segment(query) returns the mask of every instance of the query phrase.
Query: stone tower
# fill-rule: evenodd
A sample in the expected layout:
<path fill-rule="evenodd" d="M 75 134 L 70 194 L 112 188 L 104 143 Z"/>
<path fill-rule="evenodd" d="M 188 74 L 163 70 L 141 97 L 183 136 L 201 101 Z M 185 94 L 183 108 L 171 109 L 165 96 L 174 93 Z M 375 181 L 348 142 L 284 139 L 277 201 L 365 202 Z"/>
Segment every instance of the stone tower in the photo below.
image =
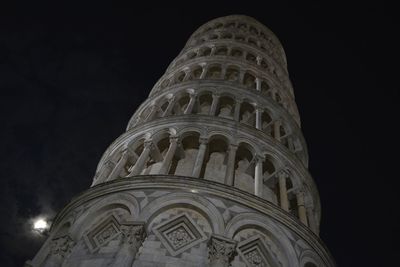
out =
<path fill-rule="evenodd" d="M 321 209 L 317 189 L 307 169 L 308 159 L 306 144 L 300 128 L 300 120 L 287 70 L 285 53 L 277 37 L 266 27 L 251 17 L 234 15 L 211 20 L 195 31 L 181 52 L 173 61 L 151 91 L 149 97 L 134 113 L 125 132 L 108 147 L 99 163 L 91 188 L 74 198 L 55 218 L 48 239 L 28 266 L 171 266 L 257 266 L 290 267 L 334 266 L 333 259 L 318 236 Z"/>

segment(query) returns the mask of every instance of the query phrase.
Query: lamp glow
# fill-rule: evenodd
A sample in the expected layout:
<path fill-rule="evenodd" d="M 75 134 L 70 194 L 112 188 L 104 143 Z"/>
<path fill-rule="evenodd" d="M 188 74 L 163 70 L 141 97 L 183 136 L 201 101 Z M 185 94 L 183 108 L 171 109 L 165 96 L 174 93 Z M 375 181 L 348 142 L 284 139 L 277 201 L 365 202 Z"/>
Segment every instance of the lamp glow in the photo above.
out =
<path fill-rule="evenodd" d="M 46 221 L 42 219 L 38 219 L 34 224 L 34 229 L 40 231 L 44 231 L 48 226 L 47 222 Z"/>

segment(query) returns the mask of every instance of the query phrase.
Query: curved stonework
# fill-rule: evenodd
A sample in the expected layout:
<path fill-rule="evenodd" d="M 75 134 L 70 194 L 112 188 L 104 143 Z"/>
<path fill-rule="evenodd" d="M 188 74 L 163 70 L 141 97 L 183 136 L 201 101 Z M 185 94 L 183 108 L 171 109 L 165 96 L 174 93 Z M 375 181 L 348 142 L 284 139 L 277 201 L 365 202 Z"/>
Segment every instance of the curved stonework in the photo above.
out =
<path fill-rule="evenodd" d="M 127 130 L 110 145 L 99 162 L 91 188 L 74 198 L 55 218 L 48 239 L 28 266 L 262 266 L 285 267 L 334 266 L 334 261 L 318 236 L 321 211 L 317 188 L 307 169 L 308 159 L 306 144 L 300 128 L 300 120 L 286 66 L 286 57 L 280 42 L 270 30 L 251 17 L 234 15 L 212 20 L 195 31 L 182 51 L 151 90 L 149 97 L 136 111 L 128 123 Z"/>

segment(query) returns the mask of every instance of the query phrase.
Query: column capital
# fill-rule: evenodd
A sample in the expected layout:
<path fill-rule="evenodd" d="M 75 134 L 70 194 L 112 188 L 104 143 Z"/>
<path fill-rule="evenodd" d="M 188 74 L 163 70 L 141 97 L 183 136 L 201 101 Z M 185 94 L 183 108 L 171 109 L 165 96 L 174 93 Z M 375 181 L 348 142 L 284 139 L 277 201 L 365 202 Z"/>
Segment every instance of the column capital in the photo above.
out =
<path fill-rule="evenodd" d="M 169 139 L 171 143 L 174 142 L 172 143 L 177 143 L 179 140 L 179 136 L 173 135 L 174 136 L 170 136 Z"/>
<path fill-rule="evenodd" d="M 258 105 L 255 105 L 254 107 L 256 111 L 260 112 L 264 112 L 264 108 Z"/>
<path fill-rule="evenodd" d="M 289 173 L 286 169 L 282 169 L 277 172 L 278 174 L 279 175 L 285 177 L 283 178 L 288 178 L 289 177 Z"/>
<path fill-rule="evenodd" d="M 217 265 L 219 266 L 228 266 L 235 256 L 237 243 L 236 241 L 222 236 L 218 236 L 214 234 L 210 237 L 209 243 L 208 241 L 209 254 L 209 258 L 211 263 L 213 262 L 217 262 L 222 265 Z"/>
<path fill-rule="evenodd" d="M 153 110 L 156 109 L 160 108 L 157 104 L 153 103 L 152 102 L 151 107 Z"/>
<path fill-rule="evenodd" d="M 144 148 L 150 148 L 152 146 L 153 142 L 153 140 L 149 139 L 151 140 L 145 140 L 143 144 L 144 146 Z"/>
<path fill-rule="evenodd" d="M 256 59 L 258 65 L 261 65 L 261 62 L 263 58 L 261 56 L 257 56 Z"/>
<path fill-rule="evenodd" d="M 265 159 L 266 159 L 264 155 L 256 154 L 254 156 L 256 163 L 260 163 L 261 161 L 261 163 L 265 161 Z"/>
<path fill-rule="evenodd" d="M 244 99 L 242 98 L 235 98 L 235 100 L 236 104 L 240 104 L 243 103 Z"/>
<path fill-rule="evenodd" d="M 228 152 L 229 151 L 236 151 L 238 148 L 238 144 L 234 144 L 233 143 L 229 144 Z"/>
<path fill-rule="evenodd" d="M 218 93 L 212 93 L 212 98 L 214 99 L 218 99 L 220 96 L 220 94 Z"/>
<path fill-rule="evenodd" d="M 123 222 L 120 227 L 121 235 L 121 239 L 123 243 L 126 243 L 131 245 L 140 244 L 144 241 L 147 236 L 145 225 L 145 222 Z"/>
<path fill-rule="evenodd" d="M 168 100 L 169 103 L 173 102 L 173 100 L 174 102 L 176 98 L 175 94 L 174 96 L 170 97 Z"/>
<path fill-rule="evenodd" d="M 59 256 L 59 257 L 64 258 L 68 256 L 72 249 L 75 245 L 75 243 L 72 238 L 69 235 L 66 235 L 62 236 L 56 237 L 51 240 L 50 248 L 50 252 L 52 255 Z"/>
<path fill-rule="evenodd" d="M 199 140 L 199 144 L 204 144 L 205 146 L 208 142 L 208 138 L 206 137 L 200 137 Z"/>

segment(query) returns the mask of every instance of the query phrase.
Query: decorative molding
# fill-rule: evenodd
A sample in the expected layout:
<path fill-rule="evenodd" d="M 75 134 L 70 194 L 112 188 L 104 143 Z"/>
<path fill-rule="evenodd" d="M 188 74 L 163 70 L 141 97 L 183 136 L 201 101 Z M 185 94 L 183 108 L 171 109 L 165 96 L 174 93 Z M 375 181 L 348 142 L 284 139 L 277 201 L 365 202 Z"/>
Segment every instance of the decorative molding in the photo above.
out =
<path fill-rule="evenodd" d="M 172 218 L 153 228 L 154 234 L 160 239 L 163 244 L 167 249 L 172 256 L 175 256 L 204 241 L 207 239 L 207 236 L 187 213 L 183 213 Z"/>
<path fill-rule="evenodd" d="M 96 225 L 84 235 L 84 239 L 86 244 L 90 251 L 92 253 L 96 252 L 100 247 L 106 246 L 109 242 L 115 238 L 120 235 L 120 224 L 117 218 L 119 218 L 115 214 L 111 214 Z"/>
<path fill-rule="evenodd" d="M 268 246 L 265 244 L 260 236 L 257 235 L 243 241 L 238 244 L 238 254 L 246 264 L 246 266 L 262 267 L 273 266 L 279 266 L 275 262 L 271 255 L 268 251 Z"/>

